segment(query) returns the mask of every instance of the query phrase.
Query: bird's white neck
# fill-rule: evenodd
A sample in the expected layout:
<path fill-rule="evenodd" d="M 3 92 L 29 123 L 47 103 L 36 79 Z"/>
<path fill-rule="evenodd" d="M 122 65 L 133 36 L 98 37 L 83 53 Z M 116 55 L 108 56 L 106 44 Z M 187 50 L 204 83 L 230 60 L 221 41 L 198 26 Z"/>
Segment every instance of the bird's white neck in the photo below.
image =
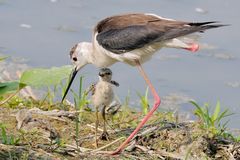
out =
<path fill-rule="evenodd" d="M 79 48 L 80 48 L 79 52 L 83 54 L 82 55 L 87 62 L 88 63 L 94 64 L 93 63 L 93 47 L 92 43 L 88 42 L 83 42 L 79 43 Z"/>
<path fill-rule="evenodd" d="M 96 49 L 93 44 L 89 42 L 81 42 L 80 45 L 82 55 L 85 59 L 88 62 L 86 63 L 92 64 L 98 67 L 107 67 L 111 65 L 117 61 L 113 59 L 107 55 L 101 50 L 100 51 L 97 47 Z"/>

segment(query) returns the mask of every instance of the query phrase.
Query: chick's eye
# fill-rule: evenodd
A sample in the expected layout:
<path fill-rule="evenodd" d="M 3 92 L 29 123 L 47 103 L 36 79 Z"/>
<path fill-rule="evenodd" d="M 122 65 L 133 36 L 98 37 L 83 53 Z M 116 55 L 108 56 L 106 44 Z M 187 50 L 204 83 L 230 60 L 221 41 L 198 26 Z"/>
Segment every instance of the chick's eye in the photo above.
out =
<path fill-rule="evenodd" d="M 77 58 L 75 57 L 71 58 L 74 60 L 72 61 L 77 61 Z"/>

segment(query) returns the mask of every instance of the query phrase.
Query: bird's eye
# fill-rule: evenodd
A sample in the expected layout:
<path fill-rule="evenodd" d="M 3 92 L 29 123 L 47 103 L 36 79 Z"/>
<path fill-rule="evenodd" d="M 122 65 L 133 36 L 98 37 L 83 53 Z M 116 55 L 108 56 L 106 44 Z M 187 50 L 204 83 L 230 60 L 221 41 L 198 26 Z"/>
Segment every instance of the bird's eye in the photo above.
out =
<path fill-rule="evenodd" d="M 77 58 L 75 57 L 73 57 L 73 61 L 77 61 Z"/>
<path fill-rule="evenodd" d="M 107 72 L 106 75 L 111 75 L 111 73 L 109 72 Z"/>

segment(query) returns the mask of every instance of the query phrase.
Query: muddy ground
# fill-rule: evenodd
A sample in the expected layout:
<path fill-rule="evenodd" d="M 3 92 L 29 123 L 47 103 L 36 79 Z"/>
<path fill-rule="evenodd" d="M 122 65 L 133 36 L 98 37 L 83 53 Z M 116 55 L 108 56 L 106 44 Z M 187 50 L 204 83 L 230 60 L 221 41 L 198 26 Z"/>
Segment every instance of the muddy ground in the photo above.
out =
<path fill-rule="evenodd" d="M 202 127 L 202 122 L 198 121 L 192 121 L 178 122 L 176 116 L 171 113 L 167 113 L 159 112 L 154 115 L 127 146 L 125 150 L 118 155 L 110 155 L 130 134 L 143 117 L 143 114 L 127 107 L 123 106 L 115 115 L 107 114 L 107 120 L 108 124 L 107 128 L 109 136 L 109 141 L 99 139 L 99 144 L 97 149 L 95 145 L 95 112 L 90 110 L 86 107 L 83 111 L 77 112 L 70 106 L 66 106 L 67 110 L 58 110 L 59 104 L 55 104 L 51 106 L 51 110 L 41 107 L 29 108 L 21 104 L 17 107 L 9 108 L 9 103 L 1 107 L 0 118 L 1 130 L 6 129 L 6 137 L 10 140 L 4 141 L 3 132 L 1 131 L 0 159 L 92 159 L 240 159 L 240 143 L 236 142 L 232 139 L 210 134 L 207 130 Z M 98 137 L 102 134 L 103 121 L 101 118 L 98 133 Z M 79 129 L 76 129 L 76 120 L 80 116 Z M 39 104 L 31 100 L 34 105 Z"/>

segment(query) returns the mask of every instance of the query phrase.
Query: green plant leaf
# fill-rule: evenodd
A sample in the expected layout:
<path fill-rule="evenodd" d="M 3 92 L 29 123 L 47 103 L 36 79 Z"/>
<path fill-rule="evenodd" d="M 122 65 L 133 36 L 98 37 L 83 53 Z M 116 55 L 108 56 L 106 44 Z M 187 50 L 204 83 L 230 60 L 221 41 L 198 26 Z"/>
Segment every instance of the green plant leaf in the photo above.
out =
<path fill-rule="evenodd" d="M 230 110 L 226 109 L 219 115 L 221 116 L 218 116 L 217 121 L 216 119 L 217 123 L 220 123 L 221 120 L 226 117 L 233 115 L 235 113 L 228 113 L 229 111 Z"/>
<path fill-rule="evenodd" d="M 2 143 L 5 144 L 7 143 L 7 137 L 6 130 L 5 126 L 1 124 L 0 126 L 1 130 L 1 135 Z"/>
<path fill-rule="evenodd" d="M 192 103 L 197 109 L 194 111 L 195 113 L 198 117 L 203 119 L 204 121 L 204 112 L 200 106 L 195 102 L 194 101 L 190 101 L 190 103 Z"/>
<path fill-rule="evenodd" d="M 210 134 L 209 136 L 212 137 L 210 136 L 220 135 L 224 135 L 227 127 L 227 125 L 229 121 L 226 121 L 226 122 L 222 124 L 222 119 L 228 116 L 232 115 L 233 114 L 228 112 L 230 111 L 227 109 L 225 109 L 222 113 L 221 111 L 220 102 L 217 102 L 216 106 L 215 107 L 213 115 L 212 113 L 211 115 L 209 111 L 209 107 L 208 103 L 205 103 L 202 107 L 197 104 L 196 102 L 190 101 L 196 108 L 195 110 L 195 114 L 203 121 L 203 126 L 208 130 Z"/>
<path fill-rule="evenodd" d="M 1 83 L 0 81 L 0 95 L 9 94 L 16 92 L 18 90 L 22 89 L 23 86 L 24 88 L 24 85 L 21 85 L 21 87 L 18 86 L 20 86 L 18 81 L 11 81 L 9 82 L 5 82 Z"/>
<path fill-rule="evenodd" d="M 2 61 L 8 58 L 10 56 L 5 56 L 7 57 L 0 57 L 0 61 Z"/>
<path fill-rule="evenodd" d="M 138 97 L 139 95 L 141 105 L 142 107 L 142 112 L 146 115 L 148 112 L 149 105 L 148 94 L 148 88 L 147 88 L 144 96 L 143 96 L 139 93 L 137 92 Z"/>
<path fill-rule="evenodd" d="M 208 104 L 206 102 L 206 105 L 205 103 L 203 107 L 199 106 L 196 102 L 192 101 L 189 102 L 191 103 L 196 107 L 195 114 L 203 121 L 206 128 L 209 128 L 212 121 L 211 122 L 211 118 L 209 114 Z"/>
<path fill-rule="evenodd" d="M 41 88 L 39 87 L 52 86 L 59 85 L 62 80 L 68 78 L 71 72 L 72 68 L 72 66 L 68 66 L 70 65 L 66 66 L 58 67 L 53 67 L 49 69 L 38 68 L 36 69 L 31 69 L 24 72 L 21 77 L 20 80 L 21 83 L 24 84 L 34 87 Z"/>
<path fill-rule="evenodd" d="M 206 122 L 208 127 L 210 127 L 214 126 L 214 121 L 212 121 L 210 112 L 209 111 L 209 104 L 208 103 L 204 103 L 206 104 L 204 105 L 205 107 L 205 111 L 204 109 L 205 116 L 203 117 L 207 120 L 204 122 Z"/>
<path fill-rule="evenodd" d="M 217 119 L 220 112 L 220 108 L 221 110 L 220 106 L 220 102 L 218 101 L 215 107 L 215 110 L 211 118 L 214 123 Z"/>

